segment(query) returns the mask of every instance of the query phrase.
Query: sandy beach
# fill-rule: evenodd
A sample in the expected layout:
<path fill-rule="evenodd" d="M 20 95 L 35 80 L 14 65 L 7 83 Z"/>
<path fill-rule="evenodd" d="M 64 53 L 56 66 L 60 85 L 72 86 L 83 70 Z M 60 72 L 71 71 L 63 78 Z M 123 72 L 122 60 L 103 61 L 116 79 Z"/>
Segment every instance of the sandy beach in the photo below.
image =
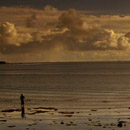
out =
<path fill-rule="evenodd" d="M 9 64 L 1 66 L 0 71 L 0 80 L 1 84 L 0 91 L 0 130 L 38 130 L 87 130 L 130 130 L 130 91 L 129 87 L 130 81 L 129 63 L 123 63 L 119 64 L 117 69 L 117 63 L 51 63 L 44 63 L 42 64 Z M 25 97 L 25 116 L 23 119 L 21 116 L 21 111 L 20 96 L 22 92 Z M 126 68 L 122 71 L 121 68 Z M 76 69 L 81 68 L 83 69 Z"/>
<path fill-rule="evenodd" d="M 26 129 L 35 130 L 33 129 L 39 130 L 43 129 L 48 130 L 52 129 L 53 130 L 78 130 L 87 130 L 85 129 L 92 130 L 101 130 L 105 129 L 110 130 L 116 130 L 120 129 L 124 130 L 129 130 L 130 126 L 130 120 L 129 116 L 125 116 L 121 114 L 120 115 L 120 111 L 128 111 L 124 109 L 124 110 L 117 111 L 112 109 L 113 110 L 105 110 L 108 114 L 103 114 L 102 112 L 103 110 L 87 110 L 83 112 L 84 111 L 63 111 L 59 110 L 56 108 L 39 107 L 37 108 L 33 108 L 31 109 L 27 108 L 26 111 L 26 117 L 21 119 L 20 114 L 21 116 L 20 111 L 19 109 L 14 109 L 2 110 L 2 112 L 0 114 L 0 125 L 1 125 L 0 129 L 3 130 L 9 130 L 11 129 L 16 130 L 20 129 L 21 130 L 28 130 Z M 113 111 L 113 116 L 108 113 L 112 113 Z"/>
<path fill-rule="evenodd" d="M 43 129 L 48 130 L 87 130 L 105 130 L 103 129 L 110 130 L 120 130 L 120 129 L 124 130 L 129 130 L 130 126 L 130 114 L 129 116 L 130 109 L 129 104 L 127 101 L 130 97 L 126 94 L 116 94 L 115 100 L 112 99 L 115 95 L 111 94 L 104 94 L 107 96 L 107 100 L 103 99 L 104 95 L 94 94 L 89 100 L 90 96 L 90 92 L 89 95 L 88 93 L 85 100 L 83 95 L 78 98 L 78 102 L 73 97 L 73 95 L 69 100 L 69 93 L 67 97 L 63 96 L 60 100 L 56 100 L 56 96 L 54 99 L 47 98 L 47 97 L 42 100 L 43 104 L 47 104 L 45 105 L 38 106 L 37 104 L 31 105 L 29 105 L 30 98 L 26 101 L 25 110 L 25 116 L 23 119 L 21 116 L 21 111 L 20 107 L 16 108 L 18 107 L 13 108 L 13 107 L 6 109 L 2 109 L 0 112 L 0 130 L 11 130 L 9 129 L 18 130 L 35 130 L 33 129 L 39 130 Z M 86 102 L 87 102 L 88 106 L 82 104 Z M 81 106 L 76 105 L 79 102 Z M 116 104 L 116 108 L 114 105 L 112 104 Z M 122 102 L 119 100 L 122 99 Z M 71 105 L 66 105 L 69 104 Z"/>

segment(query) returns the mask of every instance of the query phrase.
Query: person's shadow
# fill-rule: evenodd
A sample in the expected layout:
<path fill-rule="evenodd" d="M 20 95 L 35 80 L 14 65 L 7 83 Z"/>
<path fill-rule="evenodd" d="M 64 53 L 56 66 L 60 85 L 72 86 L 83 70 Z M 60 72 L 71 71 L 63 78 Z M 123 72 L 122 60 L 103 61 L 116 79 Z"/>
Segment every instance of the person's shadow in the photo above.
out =
<path fill-rule="evenodd" d="M 21 108 L 21 118 L 25 118 L 25 110 L 23 105 Z"/>
<path fill-rule="evenodd" d="M 23 94 L 22 93 L 20 97 L 21 103 L 21 118 L 24 118 L 25 116 L 25 111 L 24 104 L 24 100 L 25 98 Z"/>

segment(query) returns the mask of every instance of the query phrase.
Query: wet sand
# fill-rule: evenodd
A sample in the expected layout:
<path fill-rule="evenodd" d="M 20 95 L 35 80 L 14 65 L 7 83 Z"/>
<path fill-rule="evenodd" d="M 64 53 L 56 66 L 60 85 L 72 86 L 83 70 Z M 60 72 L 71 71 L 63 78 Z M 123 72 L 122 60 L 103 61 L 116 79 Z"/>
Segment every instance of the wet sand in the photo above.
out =
<path fill-rule="evenodd" d="M 52 107 L 48 107 L 40 106 L 38 107 L 26 108 L 25 111 L 25 116 L 23 119 L 21 116 L 21 109 L 18 108 L 14 109 L 4 109 L 0 111 L 0 130 L 11 130 L 9 129 L 16 130 L 40 130 L 44 128 L 46 130 L 87 130 L 115 130 L 129 130 L 130 128 L 130 115 L 127 114 L 130 110 L 130 108 L 114 108 L 86 109 L 67 109 Z"/>
<path fill-rule="evenodd" d="M 33 93 L 25 93 L 26 100 L 25 101 L 25 118 L 21 118 L 21 111 L 20 106 L 19 93 L 17 92 L 11 96 L 11 93 L 7 92 L 0 92 L 0 97 L 2 102 L 3 99 L 2 105 L 0 111 L 0 130 L 11 130 L 9 129 L 16 130 L 40 130 L 44 128 L 46 130 L 87 130 L 105 130 L 103 129 L 110 130 L 129 130 L 130 128 L 130 104 L 129 102 L 130 96 L 127 92 L 99 93 L 93 93 L 87 92 L 80 94 L 77 92 L 72 93 L 72 92 L 64 94 L 64 92 L 55 92 L 47 92 L 43 94 L 43 92 Z M 12 97 L 15 100 L 12 102 L 4 102 L 8 99 L 10 101 Z"/>

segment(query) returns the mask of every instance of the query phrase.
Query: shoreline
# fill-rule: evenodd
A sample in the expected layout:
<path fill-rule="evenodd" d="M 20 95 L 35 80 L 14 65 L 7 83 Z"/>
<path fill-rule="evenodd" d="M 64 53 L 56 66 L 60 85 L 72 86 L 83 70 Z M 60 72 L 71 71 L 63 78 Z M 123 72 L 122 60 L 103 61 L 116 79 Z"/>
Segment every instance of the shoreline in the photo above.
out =
<path fill-rule="evenodd" d="M 70 64 L 73 63 L 71 64 L 76 63 L 86 63 L 90 64 L 93 63 L 91 64 L 96 63 L 130 63 L 130 61 L 118 61 L 114 60 L 116 61 L 112 60 L 114 61 L 53 61 L 47 62 L 49 61 L 41 62 L 12 62 L 0 61 L 0 64 L 68 64 L 68 63 Z"/>

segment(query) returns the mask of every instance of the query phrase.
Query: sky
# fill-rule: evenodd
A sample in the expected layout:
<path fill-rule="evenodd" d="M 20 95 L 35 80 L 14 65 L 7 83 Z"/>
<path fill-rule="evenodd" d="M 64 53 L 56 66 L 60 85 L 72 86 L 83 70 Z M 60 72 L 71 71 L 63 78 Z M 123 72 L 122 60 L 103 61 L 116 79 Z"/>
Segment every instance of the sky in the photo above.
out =
<path fill-rule="evenodd" d="M 0 0 L 0 56 L 0 60 L 4 60 L 8 62 L 47 62 L 78 61 L 119 61 L 130 60 L 130 9 L 129 7 L 130 1 L 126 0 Z"/>
<path fill-rule="evenodd" d="M 1 6 L 19 6 L 19 5 L 35 7 L 36 8 L 41 8 L 47 5 L 51 5 L 54 6 L 59 9 L 65 9 L 74 8 L 80 10 L 78 9 L 83 10 L 109 10 L 122 13 L 125 12 L 125 13 L 130 12 L 130 7 L 129 9 L 130 1 L 128 0 L 1 0 L 0 5 Z"/>

